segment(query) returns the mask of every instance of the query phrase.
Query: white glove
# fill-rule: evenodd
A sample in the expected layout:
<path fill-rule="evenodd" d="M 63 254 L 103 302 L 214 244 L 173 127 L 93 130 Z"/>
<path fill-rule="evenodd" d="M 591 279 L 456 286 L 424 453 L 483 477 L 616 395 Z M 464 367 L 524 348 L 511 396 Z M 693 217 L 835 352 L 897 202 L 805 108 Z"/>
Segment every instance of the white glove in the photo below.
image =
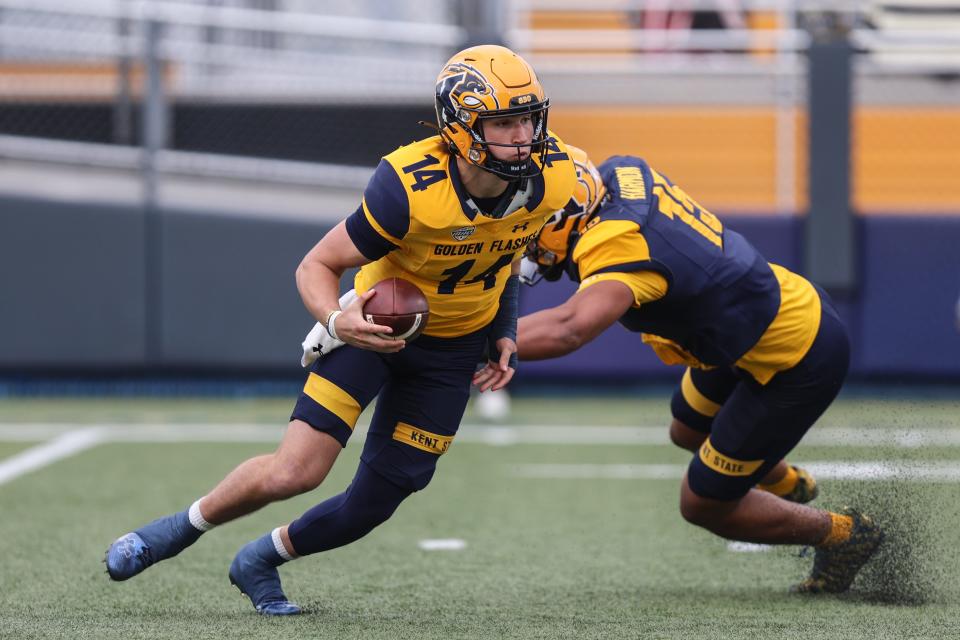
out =
<path fill-rule="evenodd" d="M 342 346 L 346 343 L 331 337 L 322 323 L 318 321 L 302 342 L 303 354 L 301 360 L 301 367 L 308 367 L 322 355 Z M 356 291 L 352 289 L 339 298 L 339 303 L 341 310 L 358 298 Z"/>

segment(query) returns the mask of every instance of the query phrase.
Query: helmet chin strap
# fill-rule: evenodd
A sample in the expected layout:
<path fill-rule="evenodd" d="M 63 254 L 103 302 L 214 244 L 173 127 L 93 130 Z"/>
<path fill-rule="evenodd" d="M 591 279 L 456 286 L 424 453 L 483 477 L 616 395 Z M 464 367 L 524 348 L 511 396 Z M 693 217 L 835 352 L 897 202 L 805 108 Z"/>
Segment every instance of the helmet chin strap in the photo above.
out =
<path fill-rule="evenodd" d="M 510 182 L 515 182 L 524 181 L 529 178 L 542 173 L 533 161 L 532 153 L 525 159 L 520 158 L 519 148 L 517 148 L 517 157 L 516 161 L 506 161 L 495 158 L 488 145 L 483 164 L 478 166 L 499 177 Z M 516 174 L 503 168 L 512 164 L 520 168 Z"/>
<path fill-rule="evenodd" d="M 527 179 L 542 174 L 543 168 L 535 163 L 533 159 L 534 153 L 541 153 L 541 159 L 546 147 L 547 139 L 541 140 L 537 139 L 539 128 L 534 133 L 534 138 L 527 144 L 515 146 L 511 144 L 499 144 L 486 141 L 482 126 L 482 121 L 478 120 L 479 130 L 475 131 L 479 136 L 485 146 L 485 158 L 479 166 L 502 179 L 512 182 L 521 182 L 521 189 L 525 188 Z M 516 160 L 500 160 L 493 155 L 492 147 L 512 147 L 516 155 Z M 529 149 L 527 159 L 521 159 L 520 148 Z M 517 168 L 515 173 L 507 168 L 511 165 Z M 545 119 L 541 119 L 540 127 L 545 126 Z"/>

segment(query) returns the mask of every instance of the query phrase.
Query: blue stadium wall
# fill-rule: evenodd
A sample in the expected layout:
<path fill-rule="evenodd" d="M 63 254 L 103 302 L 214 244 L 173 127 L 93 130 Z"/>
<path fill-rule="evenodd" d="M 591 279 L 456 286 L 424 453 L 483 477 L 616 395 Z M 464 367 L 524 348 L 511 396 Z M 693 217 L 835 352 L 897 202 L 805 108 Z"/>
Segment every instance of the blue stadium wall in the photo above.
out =
<path fill-rule="evenodd" d="M 300 258 L 328 228 L 324 225 L 172 210 L 163 211 L 158 259 L 151 267 L 146 263 L 144 217 L 138 209 L 113 205 L 83 205 L 5 197 L 0 202 L 0 374 L 146 373 L 297 374 L 300 339 L 313 323 L 299 301 L 293 275 Z M 853 336 L 853 375 L 892 378 L 960 378 L 960 336 L 956 324 L 956 306 L 960 290 L 960 217 L 860 217 L 860 287 L 855 295 L 837 302 Z M 629 376 L 674 379 L 677 372 L 662 366 L 637 337 L 616 326 L 582 351 L 554 361 L 524 363 L 521 380 Z M 724 216 L 727 225 L 743 233 L 772 261 L 802 272 L 802 218 Z M 521 307 L 524 313 L 563 301 L 574 289 L 568 282 L 524 289 Z M 148 300 L 148 279 L 157 284 Z"/>

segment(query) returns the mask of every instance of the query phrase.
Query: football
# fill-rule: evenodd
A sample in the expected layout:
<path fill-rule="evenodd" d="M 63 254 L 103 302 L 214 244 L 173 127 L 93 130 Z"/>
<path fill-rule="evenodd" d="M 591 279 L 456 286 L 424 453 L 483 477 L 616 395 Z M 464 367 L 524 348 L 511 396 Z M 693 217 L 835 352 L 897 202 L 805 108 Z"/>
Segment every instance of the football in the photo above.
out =
<path fill-rule="evenodd" d="M 429 316 L 429 308 L 427 298 L 417 286 L 401 278 L 388 278 L 377 283 L 371 288 L 377 292 L 375 296 L 366 302 L 363 308 L 364 316 L 368 322 L 388 326 L 393 329 L 393 334 L 381 336 L 399 338 L 409 342 L 419 336 L 426 327 Z"/>

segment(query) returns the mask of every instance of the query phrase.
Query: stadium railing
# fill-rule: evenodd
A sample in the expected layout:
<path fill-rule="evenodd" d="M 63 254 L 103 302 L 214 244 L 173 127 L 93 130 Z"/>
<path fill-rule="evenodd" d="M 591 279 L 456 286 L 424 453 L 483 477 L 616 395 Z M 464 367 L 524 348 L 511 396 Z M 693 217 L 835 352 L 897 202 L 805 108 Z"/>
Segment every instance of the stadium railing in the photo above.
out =
<path fill-rule="evenodd" d="M 468 31 L 457 22 L 457 1 L 445 0 L 417 4 L 417 15 L 431 16 L 432 23 L 418 21 L 401 12 L 393 19 L 254 9 L 239 0 L 217 7 L 193 2 L 0 0 L 0 107 L 10 107 L 0 144 L 2 157 L 139 169 L 146 163 L 157 172 L 360 188 L 376 160 L 372 152 L 345 157 L 263 153 L 273 137 L 265 129 L 290 127 L 282 117 L 265 126 L 260 110 L 234 126 L 215 116 L 203 121 L 205 139 L 259 139 L 240 158 L 225 144 L 197 150 L 178 145 L 189 119 L 169 115 L 179 105 L 213 105 L 222 113 L 240 113 L 239 105 L 304 105 L 383 106 L 365 122 L 372 128 L 397 104 L 430 109 L 425 93 L 444 58 L 468 39 Z M 906 164 L 888 161 L 890 147 L 899 146 L 907 159 L 922 153 L 888 138 L 897 130 L 917 130 L 905 139 L 933 140 L 923 152 L 941 159 L 922 175 L 915 195 L 905 200 L 942 211 L 960 200 L 947 139 L 939 134 L 959 116 L 943 110 L 949 92 L 910 84 L 909 75 L 954 75 L 960 67 L 960 33 L 951 29 L 929 29 L 925 23 L 889 20 L 887 3 L 753 0 L 738 3 L 746 19 L 735 29 L 650 29 L 641 18 L 647 11 L 715 11 L 720 3 L 710 1 L 514 0 L 502 2 L 504 42 L 530 57 L 547 82 L 554 100 L 554 122 L 566 137 L 600 156 L 613 152 L 644 153 L 680 176 L 707 204 L 722 210 L 796 213 L 805 207 L 805 51 L 810 41 L 810 22 L 823 10 L 842 13 L 857 50 L 858 95 L 896 93 L 895 108 L 856 115 L 865 143 L 854 151 L 867 174 L 855 182 L 856 198 L 866 210 L 891 201 L 879 188 Z M 151 63 L 159 76 L 146 100 L 159 116 L 152 121 L 162 129 L 149 135 L 138 122 L 136 106 L 144 100 Z M 385 121 L 369 136 L 385 147 L 408 141 L 409 129 L 379 140 L 393 125 Z M 590 131 L 584 123 L 618 122 L 617 132 Z M 135 145 L 147 138 L 158 142 L 146 159 Z M 328 145 L 344 150 L 350 139 L 332 137 Z M 112 112 L 96 121 L 89 113 L 98 106 Z M 636 130 L 639 142 L 624 138 L 623 130 Z M 147 25 L 155 25 L 156 42 L 150 45 Z M 15 109 L 41 103 L 45 108 Z"/>

